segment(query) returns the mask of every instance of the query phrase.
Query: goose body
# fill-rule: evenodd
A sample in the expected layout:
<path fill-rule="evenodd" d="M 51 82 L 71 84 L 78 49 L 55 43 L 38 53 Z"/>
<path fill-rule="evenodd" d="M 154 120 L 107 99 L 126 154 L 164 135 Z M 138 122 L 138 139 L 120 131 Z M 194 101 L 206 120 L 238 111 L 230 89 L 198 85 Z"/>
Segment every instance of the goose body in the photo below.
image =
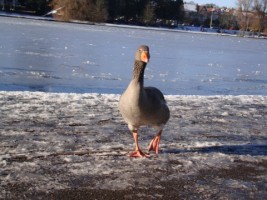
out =
<path fill-rule="evenodd" d="M 119 102 L 119 109 L 122 116 L 125 121 L 128 125 L 129 130 L 133 133 L 134 141 L 135 139 L 136 148 L 134 152 L 129 156 L 134 157 L 148 157 L 149 155 L 142 152 L 139 147 L 138 142 L 138 130 L 140 126 L 147 125 L 154 127 L 158 132 L 155 138 L 151 142 L 149 146 L 149 150 L 155 151 L 157 154 L 159 149 L 159 142 L 163 127 L 167 122 L 169 120 L 170 114 L 168 107 L 164 98 L 164 96 L 160 90 L 154 87 L 144 87 L 144 73 L 145 69 L 150 57 L 149 53 L 149 49 L 146 45 L 141 45 L 138 49 L 135 55 L 135 60 L 133 73 L 133 77 L 129 84 L 127 88 L 121 96 Z"/>

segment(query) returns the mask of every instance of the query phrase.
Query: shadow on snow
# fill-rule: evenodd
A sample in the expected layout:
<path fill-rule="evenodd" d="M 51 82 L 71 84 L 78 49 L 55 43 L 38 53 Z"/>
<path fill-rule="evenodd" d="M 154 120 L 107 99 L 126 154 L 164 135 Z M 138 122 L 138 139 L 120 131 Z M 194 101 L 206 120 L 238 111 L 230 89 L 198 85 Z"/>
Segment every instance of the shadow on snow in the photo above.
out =
<path fill-rule="evenodd" d="M 247 144 L 243 145 L 228 145 L 216 146 L 202 147 L 198 147 L 190 149 L 174 149 L 164 150 L 163 153 L 177 154 L 182 153 L 191 153 L 189 152 L 196 153 L 194 152 L 201 153 L 219 153 L 231 155 L 231 154 L 240 155 L 260 156 L 267 156 L 267 145 Z"/>

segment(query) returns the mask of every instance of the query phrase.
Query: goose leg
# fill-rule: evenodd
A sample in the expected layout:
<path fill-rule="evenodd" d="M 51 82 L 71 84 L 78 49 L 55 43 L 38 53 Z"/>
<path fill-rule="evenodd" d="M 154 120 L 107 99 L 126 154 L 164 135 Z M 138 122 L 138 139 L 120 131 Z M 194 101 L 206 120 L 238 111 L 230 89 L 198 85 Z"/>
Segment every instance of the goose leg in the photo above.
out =
<path fill-rule="evenodd" d="M 149 147 L 149 151 L 155 151 L 156 154 L 158 154 L 159 150 L 159 145 L 162 131 L 161 129 L 158 134 L 154 137 L 150 143 Z"/>
<path fill-rule="evenodd" d="M 150 156 L 147 154 L 143 153 L 139 147 L 138 142 L 138 134 L 137 132 L 133 132 L 133 136 L 135 143 L 135 151 L 131 153 L 130 152 L 130 157 L 144 157 L 148 158 Z"/>

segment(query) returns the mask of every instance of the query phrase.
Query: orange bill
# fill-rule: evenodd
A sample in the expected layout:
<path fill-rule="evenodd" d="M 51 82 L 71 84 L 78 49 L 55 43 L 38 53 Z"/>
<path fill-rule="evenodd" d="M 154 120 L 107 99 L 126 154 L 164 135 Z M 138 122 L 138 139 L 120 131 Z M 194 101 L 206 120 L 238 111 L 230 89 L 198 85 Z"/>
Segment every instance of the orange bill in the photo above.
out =
<path fill-rule="evenodd" d="M 149 62 L 150 56 L 148 51 L 143 51 L 141 54 L 141 60 L 146 63 L 148 63 Z"/>

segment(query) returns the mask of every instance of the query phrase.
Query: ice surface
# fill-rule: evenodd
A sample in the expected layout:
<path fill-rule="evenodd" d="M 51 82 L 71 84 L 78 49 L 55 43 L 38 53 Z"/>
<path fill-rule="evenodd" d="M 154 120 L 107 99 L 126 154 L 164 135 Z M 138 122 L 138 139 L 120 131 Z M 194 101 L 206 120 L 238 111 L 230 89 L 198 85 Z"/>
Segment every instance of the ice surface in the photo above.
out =
<path fill-rule="evenodd" d="M 177 32 L 142 29 L 133 29 L 132 27 L 96 26 L 77 24 L 53 22 L 24 19 L 0 17 L 1 34 L 0 41 L 0 90 L 16 91 L 18 90 L 56 92 L 69 92 L 82 93 L 86 92 L 109 93 L 115 93 L 120 94 L 125 88 L 131 78 L 135 50 L 141 44 L 146 44 L 150 46 L 151 60 L 145 73 L 146 85 L 152 85 L 161 89 L 165 94 L 200 95 L 267 95 L 267 64 L 266 60 L 267 50 L 266 40 L 260 40 L 248 38 L 226 37 L 210 35 L 181 33 Z"/>
<path fill-rule="evenodd" d="M 174 197 L 191 197 L 195 196 L 208 199 L 216 198 L 231 199 L 266 199 L 267 195 L 267 139 L 266 135 L 267 125 L 267 96 L 184 96 L 168 95 L 166 98 L 171 111 L 171 118 L 164 131 L 161 142 L 161 151 L 158 157 L 152 154 L 151 159 L 129 159 L 128 154 L 134 149 L 133 139 L 121 117 L 117 107 L 119 95 L 113 94 L 99 94 L 95 93 L 87 94 L 24 92 L 0 92 L 0 198 L 13 198 L 19 195 L 49 195 L 56 191 L 63 191 L 78 188 L 110 190 L 120 191 L 125 190 L 130 191 L 136 189 L 141 197 L 161 198 Z M 145 150 L 155 133 L 153 129 L 144 126 L 140 131 L 140 147 Z"/>

